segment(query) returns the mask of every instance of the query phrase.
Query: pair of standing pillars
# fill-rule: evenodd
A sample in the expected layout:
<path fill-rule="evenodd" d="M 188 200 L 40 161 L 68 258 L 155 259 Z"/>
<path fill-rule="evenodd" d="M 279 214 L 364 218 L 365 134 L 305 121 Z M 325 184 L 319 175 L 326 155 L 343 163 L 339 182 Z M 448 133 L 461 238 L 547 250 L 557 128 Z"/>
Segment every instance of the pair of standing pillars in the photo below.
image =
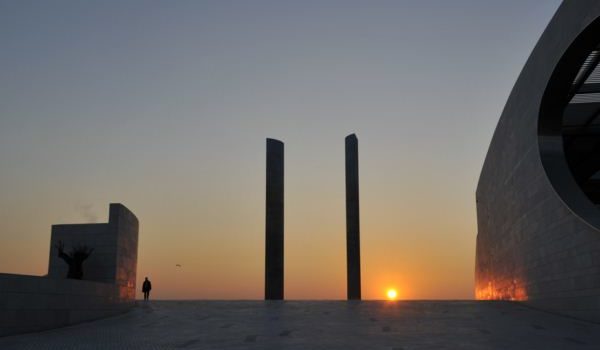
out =
<path fill-rule="evenodd" d="M 265 300 L 280 300 L 284 298 L 284 166 L 284 142 L 272 139 L 267 139 L 266 186 L 266 226 L 265 267 Z M 346 234 L 347 256 L 347 299 L 352 300 L 361 300 L 360 249 L 359 196 L 358 157 L 358 140 L 354 133 L 345 138 L 346 205 L 346 216 L 347 230 Z"/>

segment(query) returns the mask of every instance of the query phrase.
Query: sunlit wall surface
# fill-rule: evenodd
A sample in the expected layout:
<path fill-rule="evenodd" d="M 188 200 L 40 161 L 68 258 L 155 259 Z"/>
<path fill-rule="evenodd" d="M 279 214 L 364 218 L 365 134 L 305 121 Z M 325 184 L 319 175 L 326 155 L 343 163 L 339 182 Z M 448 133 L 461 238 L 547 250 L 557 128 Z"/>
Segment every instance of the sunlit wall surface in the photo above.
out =
<path fill-rule="evenodd" d="M 478 299 L 520 300 L 542 308 L 590 320 L 600 320 L 600 211 L 595 202 L 600 172 L 598 121 L 600 87 L 596 83 L 600 78 L 598 45 L 600 41 L 600 4 L 596 1 L 568 1 L 563 3 L 538 42 L 516 83 L 497 126 L 484 165 L 477 190 L 477 204 L 478 226 L 475 293 Z"/>

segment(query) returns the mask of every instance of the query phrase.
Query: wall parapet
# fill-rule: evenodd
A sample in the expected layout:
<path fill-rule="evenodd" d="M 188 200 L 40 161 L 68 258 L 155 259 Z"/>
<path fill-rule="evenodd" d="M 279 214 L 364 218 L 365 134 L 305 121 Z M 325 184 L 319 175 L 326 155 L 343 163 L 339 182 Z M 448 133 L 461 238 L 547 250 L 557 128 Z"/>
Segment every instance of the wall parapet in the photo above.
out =
<path fill-rule="evenodd" d="M 38 276 L 7 274 L 0 273 L 0 336 L 45 330 L 116 315 L 127 311 L 135 304 L 133 300 L 121 297 L 120 286 L 114 284 L 92 281 L 65 279 L 60 279 Z"/>

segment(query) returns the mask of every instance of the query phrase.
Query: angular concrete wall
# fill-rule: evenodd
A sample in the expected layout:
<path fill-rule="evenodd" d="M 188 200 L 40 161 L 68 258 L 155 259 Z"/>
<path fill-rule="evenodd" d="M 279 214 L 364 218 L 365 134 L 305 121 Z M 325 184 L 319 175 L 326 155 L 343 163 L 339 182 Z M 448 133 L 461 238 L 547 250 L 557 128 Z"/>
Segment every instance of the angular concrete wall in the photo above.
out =
<path fill-rule="evenodd" d="M 134 214 L 121 204 L 110 204 L 109 213 L 109 222 L 98 224 L 84 224 L 52 225 L 48 276 L 54 278 L 65 278 L 68 271 L 68 266 L 57 254 L 56 244 L 61 240 L 65 245 L 65 250 L 69 251 L 73 245 L 85 244 L 95 250 L 83 264 L 84 280 L 118 284 L 124 297 L 134 300 L 135 296 L 137 260 L 138 234 L 138 221 Z"/>
<path fill-rule="evenodd" d="M 120 297 L 121 292 L 119 286 L 107 283 L 66 279 L 56 279 L 44 277 L 4 274 L 0 274 L 0 336 L 37 331 L 70 325 L 80 322 L 111 316 L 125 312 L 133 305 L 133 300 Z"/>
<path fill-rule="evenodd" d="M 482 171 L 476 194 L 478 227 L 476 265 L 476 298 L 481 299 L 501 299 L 520 300 L 543 309 L 590 320 L 600 321 L 600 210 L 587 200 L 566 170 L 560 135 L 551 138 L 540 129 L 540 116 L 545 91 L 561 58 L 584 29 L 600 16 L 600 2 L 588 0 L 565 1 L 546 29 L 527 62 L 512 91 L 495 131 Z M 551 144 L 550 159 L 541 160 L 540 146 Z M 552 177 L 559 178 L 560 188 Z M 568 85 L 570 81 L 558 82 Z"/>
<path fill-rule="evenodd" d="M 136 290 L 137 255 L 138 245 L 138 235 L 139 225 L 138 220 L 134 214 L 124 206 L 120 204 L 110 204 L 109 224 L 112 232 L 116 232 L 116 274 L 114 283 L 121 287 L 121 298 L 126 298 L 131 300 L 135 300 Z"/>

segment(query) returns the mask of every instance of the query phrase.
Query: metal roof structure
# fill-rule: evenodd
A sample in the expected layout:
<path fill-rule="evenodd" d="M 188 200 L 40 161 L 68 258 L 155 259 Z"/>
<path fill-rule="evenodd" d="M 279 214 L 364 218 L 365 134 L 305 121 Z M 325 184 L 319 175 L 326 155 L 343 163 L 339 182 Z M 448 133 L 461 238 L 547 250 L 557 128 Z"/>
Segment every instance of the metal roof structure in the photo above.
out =
<path fill-rule="evenodd" d="M 600 204 L 600 65 L 600 49 L 595 49 L 588 55 L 571 85 L 568 103 L 565 107 L 563 114 L 563 125 L 562 132 L 564 140 L 564 150 L 568 165 L 575 179 L 586 195 L 595 205 Z"/>

